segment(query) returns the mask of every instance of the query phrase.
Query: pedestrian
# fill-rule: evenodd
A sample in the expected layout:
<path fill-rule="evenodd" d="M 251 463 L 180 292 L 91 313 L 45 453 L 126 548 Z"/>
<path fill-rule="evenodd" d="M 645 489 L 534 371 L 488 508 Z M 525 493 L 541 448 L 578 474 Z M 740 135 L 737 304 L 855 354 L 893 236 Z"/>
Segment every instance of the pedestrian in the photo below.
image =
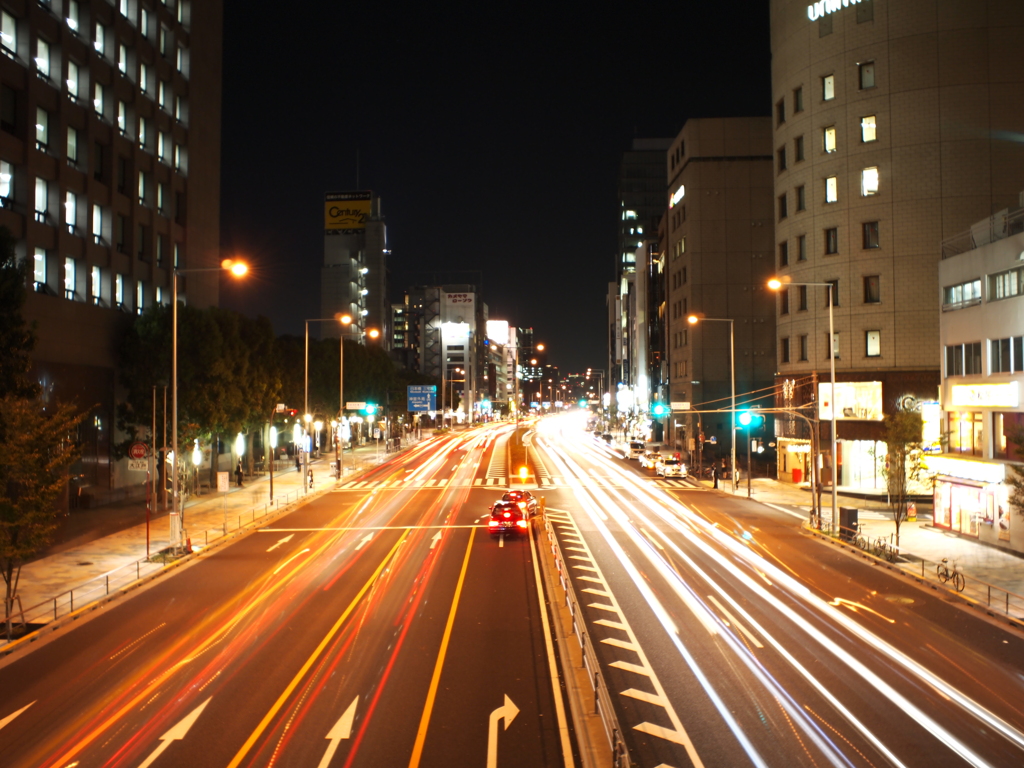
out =
<path fill-rule="evenodd" d="M 243 487 L 243 471 L 242 464 L 241 460 L 239 460 L 235 471 L 237 484 L 239 488 Z"/>
<path fill-rule="evenodd" d="M 713 464 L 711 469 L 711 473 L 713 481 L 713 488 L 718 490 L 718 470 L 717 466 Z"/>
<path fill-rule="evenodd" d="M 309 489 L 314 489 L 314 484 L 313 471 L 311 468 L 308 472 L 308 481 Z"/>
<path fill-rule="evenodd" d="M 300 458 L 298 454 L 296 454 L 295 459 L 295 464 L 296 470 L 297 472 L 301 471 L 301 465 Z"/>

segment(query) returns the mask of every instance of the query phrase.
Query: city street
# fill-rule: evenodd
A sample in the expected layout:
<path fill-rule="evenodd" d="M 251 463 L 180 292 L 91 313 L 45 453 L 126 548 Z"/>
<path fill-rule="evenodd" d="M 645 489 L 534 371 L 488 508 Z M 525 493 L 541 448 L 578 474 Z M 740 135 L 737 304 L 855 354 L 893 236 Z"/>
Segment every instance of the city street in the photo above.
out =
<path fill-rule="evenodd" d="M 357 482 L 346 483 L 234 543 L 201 556 L 176 573 L 61 630 L 32 650 L 9 659 L 0 670 L 0 687 L 5 693 L 0 719 L 0 764 L 6 766 L 293 765 L 558 765 L 571 737 L 560 721 L 548 667 L 553 658 L 542 629 L 530 538 L 492 540 L 486 529 L 489 504 L 501 494 L 500 477 L 487 477 L 493 450 L 502 455 L 509 428 L 501 427 L 437 439 L 390 460 Z"/>

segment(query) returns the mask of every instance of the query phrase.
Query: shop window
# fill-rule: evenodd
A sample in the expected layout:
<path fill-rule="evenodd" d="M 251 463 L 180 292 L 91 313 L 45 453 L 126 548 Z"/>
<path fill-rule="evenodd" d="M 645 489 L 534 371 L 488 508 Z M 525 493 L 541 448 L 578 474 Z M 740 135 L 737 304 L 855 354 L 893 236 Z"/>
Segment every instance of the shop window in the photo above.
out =
<path fill-rule="evenodd" d="M 983 455 L 983 438 L 982 434 L 983 414 L 979 412 L 948 412 L 948 419 L 949 453 L 955 453 L 979 456 Z"/>
<path fill-rule="evenodd" d="M 1014 412 L 996 412 L 992 414 L 993 420 L 993 458 L 1012 461 L 1022 461 L 1022 456 L 1015 451 L 1014 436 L 1024 429 L 1024 413 Z"/>

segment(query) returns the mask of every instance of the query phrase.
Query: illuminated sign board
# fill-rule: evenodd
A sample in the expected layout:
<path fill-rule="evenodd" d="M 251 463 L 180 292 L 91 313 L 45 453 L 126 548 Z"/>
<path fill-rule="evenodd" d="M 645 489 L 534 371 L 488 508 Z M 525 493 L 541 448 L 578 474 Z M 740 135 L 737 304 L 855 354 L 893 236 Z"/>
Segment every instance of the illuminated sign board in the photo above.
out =
<path fill-rule="evenodd" d="M 372 200 L 372 191 L 358 191 L 356 192 L 344 192 L 326 193 L 324 205 L 325 221 L 325 234 L 342 234 L 362 231 L 371 214 Z"/>
<path fill-rule="evenodd" d="M 1018 382 L 1007 382 L 995 384 L 952 385 L 950 391 L 950 407 L 1018 407 L 1019 401 Z"/>
<path fill-rule="evenodd" d="M 681 185 L 670 197 L 669 203 L 669 207 L 672 208 L 682 200 L 685 195 L 685 185 Z"/>
<path fill-rule="evenodd" d="M 509 325 L 508 321 L 498 320 L 486 320 L 486 327 L 487 337 L 496 343 L 502 345 L 507 345 L 509 342 Z"/>
<path fill-rule="evenodd" d="M 835 382 L 836 420 L 862 420 L 879 421 L 883 419 L 882 402 L 882 382 Z M 832 385 L 828 383 L 818 383 L 819 415 L 822 420 L 832 420 Z"/>
<path fill-rule="evenodd" d="M 834 13 L 845 7 L 855 5 L 868 0 L 819 0 L 807 6 L 807 12 L 809 20 L 814 21 L 828 14 Z"/>
<path fill-rule="evenodd" d="M 937 474 L 985 483 L 1002 483 L 1006 478 L 1005 465 L 1000 463 L 977 461 L 951 457 L 946 455 L 940 456 L 929 455 L 922 458 L 922 462 L 926 469 Z"/>
<path fill-rule="evenodd" d="M 919 409 L 922 419 L 922 440 L 923 450 L 928 453 L 941 453 L 941 435 L 943 422 L 941 408 L 938 402 L 932 401 L 920 402 Z"/>

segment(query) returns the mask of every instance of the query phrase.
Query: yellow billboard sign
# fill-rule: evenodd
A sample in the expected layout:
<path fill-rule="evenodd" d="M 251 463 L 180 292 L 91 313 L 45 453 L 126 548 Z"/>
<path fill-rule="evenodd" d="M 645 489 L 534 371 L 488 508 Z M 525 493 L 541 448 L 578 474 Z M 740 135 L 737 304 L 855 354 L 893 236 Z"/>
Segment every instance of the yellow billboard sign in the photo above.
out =
<path fill-rule="evenodd" d="M 325 193 L 325 233 L 330 234 L 341 234 L 347 232 L 363 230 L 371 215 L 372 201 L 372 191 L 358 191 L 354 192 Z"/>

